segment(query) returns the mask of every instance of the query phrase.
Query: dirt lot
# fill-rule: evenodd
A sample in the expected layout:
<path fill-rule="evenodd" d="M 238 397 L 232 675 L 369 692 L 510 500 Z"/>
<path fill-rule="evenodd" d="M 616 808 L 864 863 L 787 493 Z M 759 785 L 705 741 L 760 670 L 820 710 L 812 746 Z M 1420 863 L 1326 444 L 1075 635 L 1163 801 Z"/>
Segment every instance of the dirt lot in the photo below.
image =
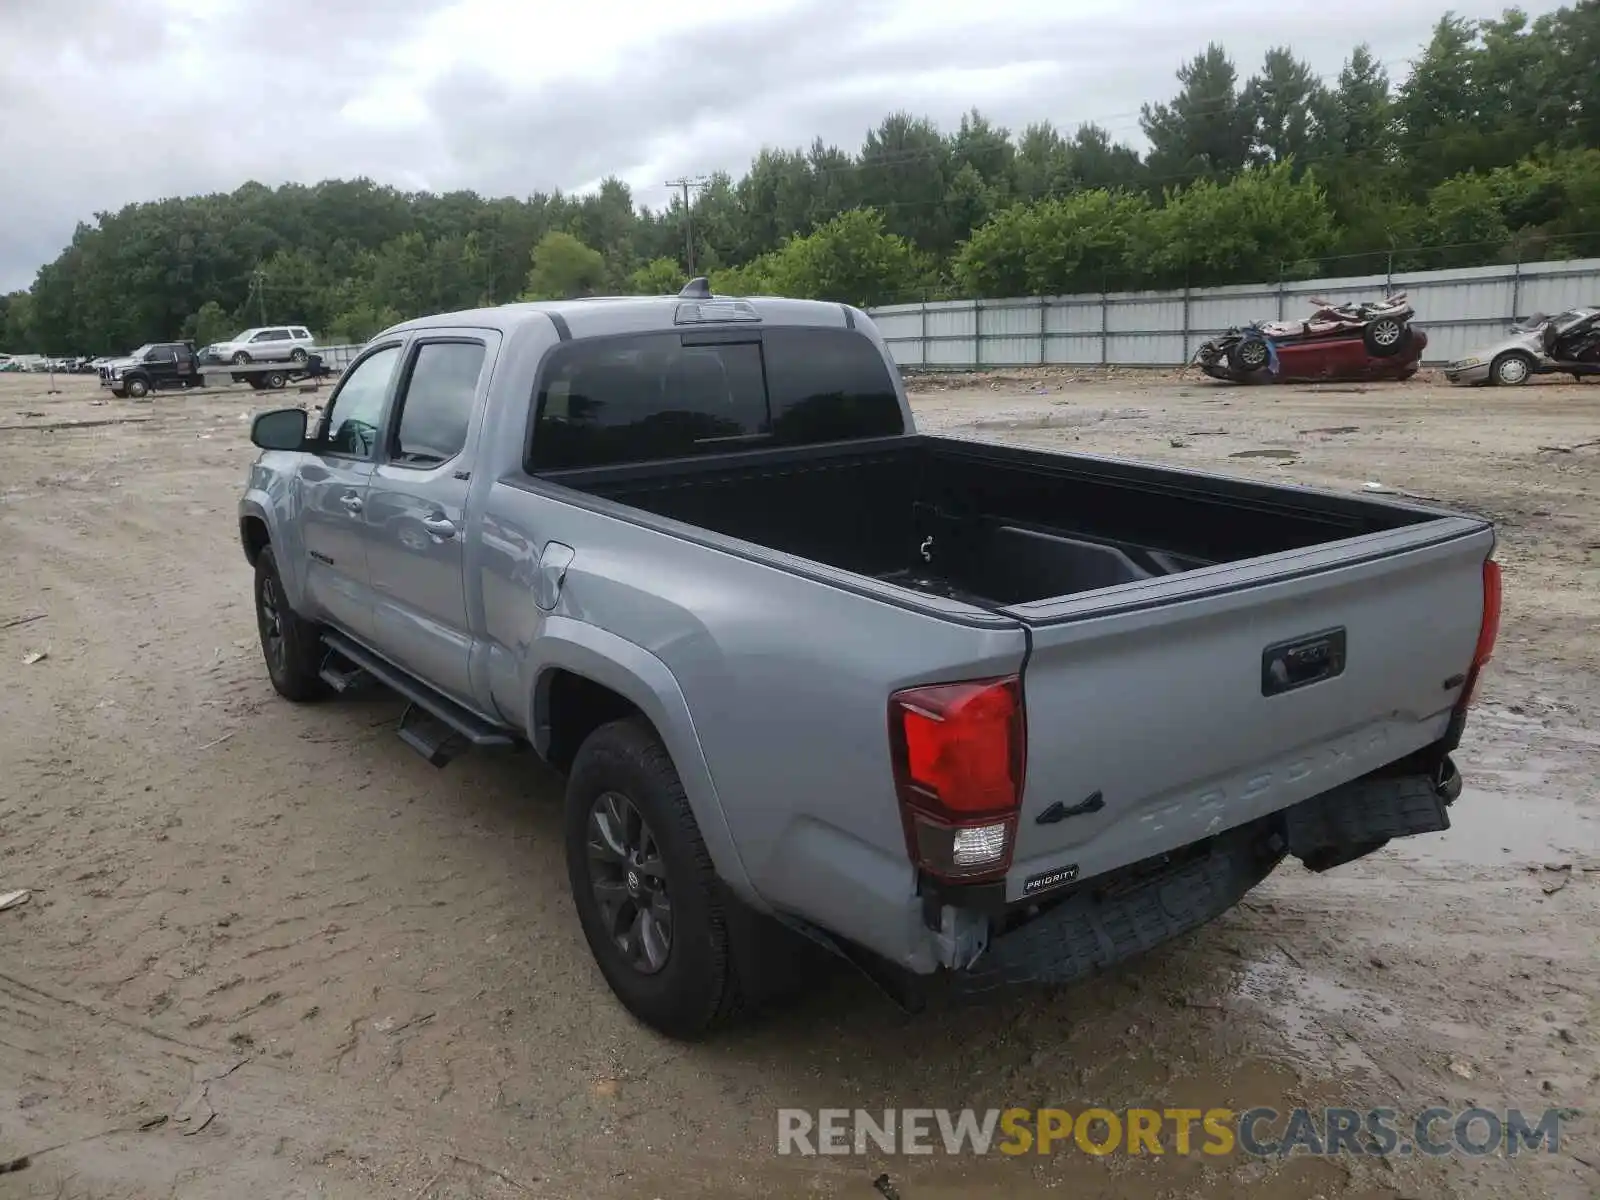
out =
<path fill-rule="evenodd" d="M 1461 391 L 1435 386 L 1236 390 L 1162 375 L 1046 373 L 940 381 L 915 393 L 920 420 L 946 431 L 1360 489 L 1370 482 L 1486 513 L 1499 522 L 1508 593 L 1500 650 L 1460 758 L 1469 782 L 1452 829 L 1319 877 L 1285 866 L 1239 909 L 1207 929 L 1091 985 L 908 1018 L 845 970 L 780 1010 L 711 1044 L 687 1048 L 642 1032 L 608 996 L 569 906 L 558 840 L 558 783 L 527 756 L 472 758 L 436 772 L 395 740 L 389 700 L 292 708 L 268 688 L 232 513 L 248 460 L 248 391 L 104 404 L 87 383 L 0 375 L 0 893 L 31 887 L 31 902 L 0 914 L 0 1161 L 29 1153 L 31 1166 L 0 1178 L 3 1197 L 843 1197 L 1122 1196 L 1593 1197 L 1600 1188 L 1600 854 L 1600 385 Z M 1018 1159 L 778 1158 L 778 1107 L 1321 1106 L 1564 1108 L 1561 1152 L 1506 1159 L 1094 1158 L 1072 1149 Z"/>

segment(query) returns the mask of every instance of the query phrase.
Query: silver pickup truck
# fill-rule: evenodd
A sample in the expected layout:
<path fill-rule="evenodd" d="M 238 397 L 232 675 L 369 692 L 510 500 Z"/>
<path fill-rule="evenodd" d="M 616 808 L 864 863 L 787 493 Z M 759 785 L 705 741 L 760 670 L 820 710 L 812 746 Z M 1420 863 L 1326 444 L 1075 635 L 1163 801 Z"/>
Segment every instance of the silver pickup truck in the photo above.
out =
<path fill-rule="evenodd" d="M 897 371 L 869 317 L 840 303 L 714 297 L 699 279 L 678 295 L 516 305 L 415 319 L 378 335 L 351 365 L 314 424 L 301 407 L 257 415 L 251 438 L 260 449 L 237 513 L 272 685 L 296 702 L 376 683 L 409 700 L 399 734 L 437 766 L 471 746 L 530 749 L 566 775 L 565 850 L 575 907 L 598 966 L 622 1003 L 647 1024 L 680 1038 L 700 1035 L 759 991 L 779 945 L 800 935 L 847 958 L 909 1004 L 930 991 L 1076 980 L 1224 913 L 1288 855 L 1323 871 L 1412 834 L 1443 830 L 1462 782 L 1450 758 L 1498 627 L 1501 579 L 1485 521 L 1406 503 L 918 433 Z"/>

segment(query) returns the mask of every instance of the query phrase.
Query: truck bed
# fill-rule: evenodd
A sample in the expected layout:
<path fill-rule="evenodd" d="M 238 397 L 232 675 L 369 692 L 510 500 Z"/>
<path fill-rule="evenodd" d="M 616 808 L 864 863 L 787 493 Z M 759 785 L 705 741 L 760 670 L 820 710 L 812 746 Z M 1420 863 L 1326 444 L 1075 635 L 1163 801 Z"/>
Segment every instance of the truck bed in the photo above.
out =
<path fill-rule="evenodd" d="M 926 602 L 942 615 L 1017 621 L 1026 631 L 1021 680 L 1027 716 L 1026 778 L 1005 898 L 1017 903 L 1054 881 L 1091 878 L 1243 826 L 1413 755 L 1444 738 L 1479 636 L 1493 533 L 1484 521 L 1406 503 L 950 438 L 914 435 L 852 445 L 718 454 L 699 460 L 549 473 L 547 479 L 591 496 L 834 568 L 835 582 L 869 576 L 868 593 Z"/>
<path fill-rule="evenodd" d="M 999 610 L 1404 528 L 1434 519 L 1437 514 L 1410 506 L 1009 446 L 914 434 L 867 443 L 729 454 L 616 468 L 577 469 L 546 473 L 552 482 L 744 541 L 920 592 Z"/>

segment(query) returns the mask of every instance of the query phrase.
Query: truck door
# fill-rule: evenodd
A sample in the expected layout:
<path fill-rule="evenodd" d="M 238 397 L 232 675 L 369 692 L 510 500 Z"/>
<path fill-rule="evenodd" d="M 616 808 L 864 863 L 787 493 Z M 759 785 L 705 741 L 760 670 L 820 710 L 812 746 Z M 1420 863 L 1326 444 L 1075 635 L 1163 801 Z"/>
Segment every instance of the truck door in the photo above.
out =
<path fill-rule="evenodd" d="M 302 463 L 298 478 L 307 561 L 306 594 L 317 614 L 362 641 L 372 640 L 372 606 L 364 540 L 364 510 L 377 447 L 377 435 L 402 346 L 398 341 L 375 347 L 351 366 L 328 401 L 313 450 Z"/>
<path fill-rule="evenodd" d="M 144 358 L 144 365 L 152 391 L 173 387 L 176 378 L 177 368 L 176 354 L 173 346 L 169 344 L 161 344 L 153 347 Z"/>
<path fill-rule="evenodd" d="M 175 358 L 170 381 L 163 386 L 184 387 L 195 386 L 194 377 L 196 373 L 194 355 L 191 347 L 186 344 L 180 343 L 173 346 Z"/>
<path fill-rule="evenodd" d="M 498 344 L 498 334 L 482 330 L 454 332 L 443 330 L 418 337 L 407 352 L 378 460 L 368 489 L 365 516 L 366 555 L 372 587 L 374 648 L 401 663 L 434 686 L 472 705 L 473 701 L 469 670 L 472 637 L 465 596 L 464 512 L 471 474 L 470 436 Z"/>

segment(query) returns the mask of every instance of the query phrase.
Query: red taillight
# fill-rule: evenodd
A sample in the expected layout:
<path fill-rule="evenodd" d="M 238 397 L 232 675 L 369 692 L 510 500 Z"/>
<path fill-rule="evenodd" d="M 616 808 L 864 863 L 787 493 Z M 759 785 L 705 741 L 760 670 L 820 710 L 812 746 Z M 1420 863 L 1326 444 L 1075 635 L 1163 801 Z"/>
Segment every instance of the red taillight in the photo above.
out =
<path fill-rule="evenodd" d="M 1490 661 L 1497 640 L 1502 608 L 1502 577 L 1500 565 L 1492 559 L 1486 559 L 1483 566 L 1483 607 L 1479 635 L 1471 665 L 1457 703 L 1457 710 L 1465 711 L 1471 704 L 1483 667 Z"/>
<path fill-rule="evenodd" d="M 1002 874 L 1009 868 L 1017 813 L 1022 793 L 1025 738 L 1020 679 L 1013 677 L 926 686 L 898 691 L 889 698 L 890 736 L 895 776 L 909 852 L 916 863 L 929 872 L 949 879 L 970 879 Z"/>

